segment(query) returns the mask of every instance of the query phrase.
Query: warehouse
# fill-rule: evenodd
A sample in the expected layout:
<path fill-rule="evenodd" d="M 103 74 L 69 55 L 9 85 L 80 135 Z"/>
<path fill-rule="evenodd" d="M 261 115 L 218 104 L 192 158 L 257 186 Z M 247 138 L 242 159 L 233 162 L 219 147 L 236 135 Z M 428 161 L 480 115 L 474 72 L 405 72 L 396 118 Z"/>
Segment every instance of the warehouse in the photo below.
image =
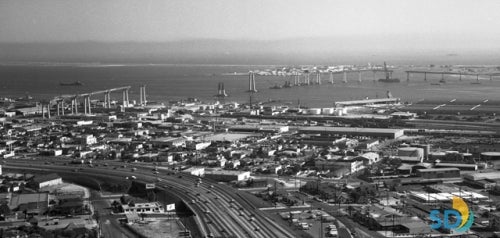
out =
<path fill-rule="evenodd" d="M 460 170 L 457 168 L 431 168 L 429 169 L 417 169 L 417 175 L 425 179 L 442 178 L 453 178 L 460 177 Z"/>
<path fill-rule="evenodd" d="M 241 181 L 246 180 L 250 178 L 250 172 L 248 171 L 239 171 L 219 170 L 205 170 L 205 178 L 211 179 L 217 181 L 225 182 L 236 181 Z"/>
<path fill-rule="evenodd" d="M 379 137 L 394 139 L 400 137 L 404 134 L 404 130 L 398 129 L 373 128 L 363 128 L 341 127 L 331 127 L 315 126 L 310 127 L 303 127 L 299 128 L 299 133 L 308 134 L 320 134 L 324 136 L 331 135 L 331 136 L 336 135 L 356 136 Z"/>

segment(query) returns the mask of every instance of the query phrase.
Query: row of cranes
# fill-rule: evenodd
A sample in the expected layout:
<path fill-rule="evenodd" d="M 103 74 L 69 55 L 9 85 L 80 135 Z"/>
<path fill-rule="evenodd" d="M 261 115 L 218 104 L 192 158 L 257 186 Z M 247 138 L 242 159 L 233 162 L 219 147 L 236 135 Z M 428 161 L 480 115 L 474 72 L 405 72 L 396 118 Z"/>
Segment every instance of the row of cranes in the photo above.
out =
<path fill-rule="evenodd" d="M 112 101 L 111 97 L 112 93 L 121 92 L 122 94 L 122 102 L 121 107 L 123 112 L 127 108 L 132 106 L 129 97 L 129 92 L 132 86 L 123 86 L 125 87 L 120 87 L 78 94 L 57 96 L 50 100 L 44 101 L 41 104 L 42 114 L 44 118 L 46 114 L 49 119 L 51 116 L 51 111 L 54 110 L 57 116 L 65 115 L 69 111 L 70 114 L 81 114 L 80 107 L 83 106 L 83 114 L 88 115 L 92 114 L 92 107 L 99 105 L 97 103 L 93 105 L 92 101 L 92 97 L 101 95 L 105 95 L 102 102 L 102 108 L 108 109 L 112 108 Z M 144 106 L 147 104 L 146 89 L 146 85 L 141 85 L 139 89 L 139 106 Z"/>

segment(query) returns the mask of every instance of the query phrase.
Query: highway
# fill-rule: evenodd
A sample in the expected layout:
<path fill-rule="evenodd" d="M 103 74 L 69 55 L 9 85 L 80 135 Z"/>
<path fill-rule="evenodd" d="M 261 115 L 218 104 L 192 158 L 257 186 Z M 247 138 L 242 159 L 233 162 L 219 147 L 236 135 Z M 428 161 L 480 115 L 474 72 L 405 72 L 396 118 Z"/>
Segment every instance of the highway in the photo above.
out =
<path fill-rule="evenodd" d="M 154 174 L 152 170 L 155 167 L 151 165 L 129 164 L 129 168 L 119 168 L 125 163 L 117 162 L 111 162 L 105 161 L 110 165 L 106 167 L 102 166 L 92 168 L 83 166 L 84 170 L 77 172 L 71 172 L 82 165 L 63 165 L 63 160 L 59 159 L 45 159 L 43 160 L 9 160 L 2 166 L 6 169 L 35 170 L 46 170 L 47 172 L 74 173 L 79 173 L 91 176 L 94 175 L 102 175 L 123 178 L 132 176 L 136 176 L 137 180 L 142 182 L 149 183 L 156 180 L 157 187 L 169 192 L 183 200 L 192 210 L 196 215 L 195 219 L 200 230 L 204 237 L 253 237 L 257 238 L 274 237 L 294 237 L 293 233 L 285 228 L 280 226 L 270 219 L 261 211 L 257 209 L 236 192 L 233 188 L 204 179 L 199 187 L 195 186 L 198 177 L 185 174 L 173 174 L 173 171 L 167 171 L 161 170 L 160 174 Z M 131 167 L 137 168 L 137 171 L 131 171 Z"/>

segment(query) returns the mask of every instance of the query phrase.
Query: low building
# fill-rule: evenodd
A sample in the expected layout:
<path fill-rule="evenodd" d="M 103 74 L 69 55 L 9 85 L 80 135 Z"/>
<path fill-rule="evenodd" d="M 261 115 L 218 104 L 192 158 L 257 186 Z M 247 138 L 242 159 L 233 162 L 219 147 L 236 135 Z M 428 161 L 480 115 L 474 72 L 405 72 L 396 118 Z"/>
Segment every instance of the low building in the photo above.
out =
<path fill-rule="evenodd" d="M 156 202 L 151 202 L 149 203 L 136 203 L 132 205 L 134 206 L 128 205 L 122 205 L 122 208 L 125 214 L 134 213 L 138 214 L 142 213 L 147 214 L 164 213 L 165 211 L 163 207 L 160 203 Z"/>
<path fill-rule="evenodd" d="M 372 128 L 346 127 L 337 127 L 315 126 L 308 127 L 299 127 L 299 133 L 306 134 L 318 134 L 326 136 L 329 135 L 335 135 L 358 136 L 365 136 L 377 138 L 377 137 L 394 139 L 403 136 L 405 130 L 399 129 Z"/>
<path fill-rule="evenodd" d="M 187 140 L 185 138 L 181 137 L 166 137 L 164 138 L 157 138 L 153 139 L 150 141 L 152 145 L 159 147 L 179 147 L 184 146 Z"/>
<path fill-rule="evenodd" d="M 13 194 L 10 200 L 9 204 L 9 208 L 14 211 L 26 211 L 26 214 L 31 215 L 35 215 L 42 214 L 47 211 L 49 203 L 49 193 L 34 193 L 28 194 L 22 193 L 24 194 Z"/>
<path fill-rule="evenodd" d="M 228 182 L 233 181 L 241 181 L 246 180 L 250 178 L 250 172 L 248 171 L 238 171 L 218 170 L 208 170 L 210 171 L 205 171 L 205 177 L 216 181 Z"/>
<path fill-rule="evenodd" d="M 50 174 L 37 176 L 34 177 L 32 181 L 33 185 L 38 189 L 45 187 L 50 186 L 61 184 L 62 184 L 62 178 L 58 175 L 54 173 Z"/>
<path fill-rule="evenodd" d="M 500 173 L 498 172 L 490 172 L 486 173 L 477 173 L 465 174 L 464 177 L 464 181 L 465 183 L 473 185 L 483 187 L 481 188 L 489 189 L 495 186 L 500 183 Z"/>
<path fill-rule="evenodd" d="M 457 168 L 431 168 L 429 169 L 417 169 L 417 175 L 425 179 L 444 178 L 453 178 L 460 177 L 460 170 Z"/>
<path fill-rule="evenodd" d="M 205 173 L 205 168 L 201 167 L 190 167 L 192 168 L 188 168 L 182 171 L 184 173 L 185 173 L 196 176 L 203 176 Z"/>
<path fill-rule="evenodd" d="M 82 135 L 80 136 L 79 136 L 74 139 L 75 143 L 83 145 L 91 145 L 97 143 L 97 138 L 92 135 Z"/>

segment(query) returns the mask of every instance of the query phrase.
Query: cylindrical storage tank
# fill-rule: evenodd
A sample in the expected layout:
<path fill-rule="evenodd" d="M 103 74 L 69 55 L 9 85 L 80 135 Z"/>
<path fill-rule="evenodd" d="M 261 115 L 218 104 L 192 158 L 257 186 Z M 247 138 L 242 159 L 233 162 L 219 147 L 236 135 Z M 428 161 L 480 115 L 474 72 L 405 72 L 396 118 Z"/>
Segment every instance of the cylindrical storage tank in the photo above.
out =
<path fill-rule="evenodd" d="M 465 159 L 472 159 L 472 156 L 474 156 L 470 153 L 462 153 L 462 155 L 464 158 Z"/>
<path fill-rule="evenodd" d="M 334 111 L 333 108 L 322 108 L 322 114 L 329 115 L 333 114 Z"/>
<path fill-rule="evenodd" d="M 404 156 L 419 157 L 423 157 L 424 155 L 424 151 L 422 148 L 412 147 L 401 147 L 403 148 L 398 148 L 398 156 Z"/>
<path fill-rule="evenodd" d="M 321 113 L 321 109 L 319 108 L 311 108 L 307 110 L 308 114 L 313 115 L 320 115 Z"/>
<path fill-rule="evenodd" d="M 500 161 L 500 152 L 483 152 L 479 155 L 481 155 L 481 159 L 491 161 Z"/>

